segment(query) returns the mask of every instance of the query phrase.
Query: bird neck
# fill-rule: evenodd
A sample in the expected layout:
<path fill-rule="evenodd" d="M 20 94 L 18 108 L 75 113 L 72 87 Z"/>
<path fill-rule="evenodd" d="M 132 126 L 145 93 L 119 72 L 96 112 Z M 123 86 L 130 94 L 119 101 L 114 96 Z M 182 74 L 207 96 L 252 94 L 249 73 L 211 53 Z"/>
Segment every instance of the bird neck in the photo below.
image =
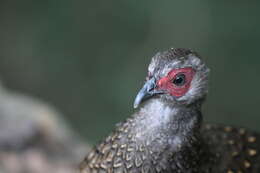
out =
<path fill-rule="evenodd" d="M 139 111 L 136 115 L 135 120 L 136 125 L 134 130 L 133 130 L 136 135 L 136 141 L 155 147 L 155 150 L 162 150 L 166 148 L 174 153 L 179 151 L 184 147 L 188 146 L 193 147 L 193 142 L 195 146 L 198 137 L 199 137 L 201 121 L 202 121 L 201 110 L 201 104 L 197 103 L 189 105 L 169 105 L 159 98 L 155 98 L 148 101 L 146 103 Z"/>

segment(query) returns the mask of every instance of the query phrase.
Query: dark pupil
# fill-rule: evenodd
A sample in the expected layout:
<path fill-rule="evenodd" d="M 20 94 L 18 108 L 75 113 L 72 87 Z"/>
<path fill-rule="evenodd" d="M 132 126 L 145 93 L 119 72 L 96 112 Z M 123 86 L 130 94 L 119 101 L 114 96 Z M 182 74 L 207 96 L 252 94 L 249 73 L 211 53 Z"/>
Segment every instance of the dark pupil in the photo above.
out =
<path fill-rule="evenodd" d="M 177 86 L 181 86 L 185 84 L 185 75 L 184 74 L 180 74 L 178 75 L 177 75 L 173 81 L 173 83 Z"/>

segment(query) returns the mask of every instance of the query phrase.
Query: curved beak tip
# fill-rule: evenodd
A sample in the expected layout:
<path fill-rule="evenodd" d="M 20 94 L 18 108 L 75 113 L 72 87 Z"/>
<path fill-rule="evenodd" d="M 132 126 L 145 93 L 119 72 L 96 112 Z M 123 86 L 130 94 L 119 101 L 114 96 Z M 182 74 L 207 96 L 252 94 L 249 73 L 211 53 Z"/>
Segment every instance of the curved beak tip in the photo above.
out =
<path fill-rule="evenodd" d="M 150 97 L 154 95 L 155 94 L 157 93 L 153 91 L 156 86 L 155 79 L 156 78 L 153 78 L 151 79 L 145 83 L 142 89 L 140 90 L 135 99 L 133 107 L 136 109 L 140 104 L 141 102 Z"/>
<path fill-rule="evenodd" d="M 135 99 L 133 107 L 134 107 L 134 109 L 138 108 L 138 107 L 144 98 L 144 93 L 143 92 L 139 92 Z"/>

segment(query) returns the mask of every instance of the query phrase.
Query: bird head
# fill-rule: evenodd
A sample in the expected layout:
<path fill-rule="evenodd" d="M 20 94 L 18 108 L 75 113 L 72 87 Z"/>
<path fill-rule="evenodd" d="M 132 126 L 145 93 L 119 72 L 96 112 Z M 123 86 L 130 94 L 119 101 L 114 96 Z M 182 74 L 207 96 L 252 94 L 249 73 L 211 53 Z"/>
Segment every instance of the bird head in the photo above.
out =
<path fill-rule="evenodd" d="M 149 65 L 148 70 L 148 76 L 146 77 L 146 81 L 143 87 L 139 92 L 136 97 L 134 104 L 134 108 L 136 108 L 143 102 L 152 98 L 160 99 L 165 102 L 171 105 L 182 104 L 188 105 L 202 99 L 206 96 L 208 88 L 208 82 L 209 70 L 205 64 L 201 59 L 197 53 L 189 49 L 179 48 L 173 48 L 169 50 L 161 53 L 157 53 L 152 59 Z"/>

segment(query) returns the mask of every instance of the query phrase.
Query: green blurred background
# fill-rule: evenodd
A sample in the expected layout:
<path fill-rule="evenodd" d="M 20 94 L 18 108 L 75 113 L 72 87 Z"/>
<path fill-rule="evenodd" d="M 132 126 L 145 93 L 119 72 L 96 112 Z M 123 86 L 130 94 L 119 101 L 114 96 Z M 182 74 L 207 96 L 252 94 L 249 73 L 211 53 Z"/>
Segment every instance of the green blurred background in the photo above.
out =
<path fill-rule="evenodd" d="M 211 69 L 210 94 L 204 107 L 204 118 L 208 121 L 240 125 L 260 131 L 260 120 L 259 107 L 260 97 L 259 93 L 260 83 L 259 77 L 260 71 L 259 43 L 260 39 L 260 1 L 221 1 L 151 1 L 129 0 L 112 1 L 62 0 L 15 0 L 11 1 L 1 0 L 0 5 L 0 77 L 8 87 L 40 98 L 55 106 L 65 114 L 67 119 L 76 130 L 88 140 L 95 142 L 105 136 L 114 128 L 114 124 L 124 119 L 133 112 L 133 101 L 138 89 L 142 86 L 150 59 L 156 52 L 173 47 L 184 47 L 191 48 L 199 52 Z"/>

